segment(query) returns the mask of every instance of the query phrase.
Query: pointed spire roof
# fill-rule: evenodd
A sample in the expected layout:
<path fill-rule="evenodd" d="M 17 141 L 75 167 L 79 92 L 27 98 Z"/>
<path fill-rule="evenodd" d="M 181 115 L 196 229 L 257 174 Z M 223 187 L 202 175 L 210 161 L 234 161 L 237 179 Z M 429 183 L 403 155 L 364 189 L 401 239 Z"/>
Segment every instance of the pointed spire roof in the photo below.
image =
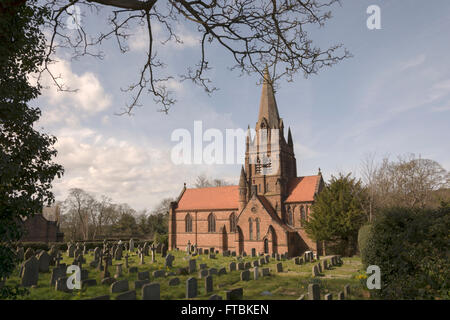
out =
<path fill-rule="evenodd" d="M 290 126 L 288 129 L 288 144 L 289 146 L 293 146 L 292 134 L 291 133 Z"/>
<path fill-rule="evenodd" d="M 258 120 L 257 124 L 257 128 L 260 128 L 261 124 L 265 119 L 269 128 L 279 128 L 279 124 L 280 120 L 277 106 L 274 94 L 274 92 L 267 65 L 264 71 L 264 76 L 260 104 Z"/>
<path fill-rule="evenodd" d="M 246 188 L 246 180 L 245 173 L 243 165 L 241 168 L 241 172 L 240 176 L 239 185 L 240 188 Z"/>

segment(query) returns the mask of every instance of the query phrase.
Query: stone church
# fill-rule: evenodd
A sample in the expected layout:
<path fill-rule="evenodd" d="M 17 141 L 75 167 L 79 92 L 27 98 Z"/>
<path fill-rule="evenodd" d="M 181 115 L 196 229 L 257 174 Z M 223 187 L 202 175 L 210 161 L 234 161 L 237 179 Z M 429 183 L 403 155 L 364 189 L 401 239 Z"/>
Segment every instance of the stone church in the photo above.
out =
<path fill-rule="evenodd" d="M 241 169 L 239 185 L 202 188 L 188 188 L 184 187 L 176 201 L 171 203 L 169 215 L 169 245 L 170 249 L 185 248 L 188 243 L 196 244 L 198 248 L 208 249 L 213 247 L 221 252 L 229 250 L 241 254 L 245 251 L 248 255 L 254 247 L 257 253 L 287 253 L 292 257 L 309 250 L 321 253 L 321 245 L 309 238 L 304 229 L 304 222 L 308 220 L 315 197 L 322 189 L 324 185 L 321 173 L 310 176 L 297 176 L 297 169 L 290 127 L 285 139 L 283 121 L 280 117 L 270 79 L 266 70 L 262 88 L 258 119 L 255 129 L 257 133 L 253 139 L 247 133 L 245 159 L 245 166 Z M 277 128 L 278 135 L 270 134 Z M 274 160 L 267 162 L 267 155 Z M 264 135 L 267 139 L 260 139 Z"/>

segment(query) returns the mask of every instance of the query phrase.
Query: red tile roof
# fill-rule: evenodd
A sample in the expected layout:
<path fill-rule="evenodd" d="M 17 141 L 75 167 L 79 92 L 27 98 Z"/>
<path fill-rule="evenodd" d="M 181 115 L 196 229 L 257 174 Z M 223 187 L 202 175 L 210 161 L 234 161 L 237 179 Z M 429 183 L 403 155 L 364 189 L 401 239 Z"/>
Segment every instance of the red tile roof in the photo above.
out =
<path fill-rule="evenodd" d="M 316 175 L 312 176 L 298 177 L 291 180 L 288 185 L 288 196 L 285 202 L 302 202 L 313 201 L 315 192 L 318 185 L 320 181 L 320 175 Z"/>
<path fill-rule="evenodd" d="M 220 187 L 214 187 L 190 189 L 186 189 L 178 203 L 178 208 L 176 209 L 182 211 L 189 210 L 197 210 L 238 209 L 239 201 L 239 186 L 222 186 Z"/>

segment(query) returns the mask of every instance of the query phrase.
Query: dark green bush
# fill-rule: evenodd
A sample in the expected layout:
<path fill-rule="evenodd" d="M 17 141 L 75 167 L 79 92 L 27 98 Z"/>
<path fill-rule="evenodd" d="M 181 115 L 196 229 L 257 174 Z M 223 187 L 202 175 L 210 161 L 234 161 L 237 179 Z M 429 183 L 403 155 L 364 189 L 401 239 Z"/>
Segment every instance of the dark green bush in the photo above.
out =
<path fill-rule="evenodd" d="M 381 213 L 373 223 L 373 227 L 365 248 L 361 253 L 366 265 L 378 265 L 381 270 L 381 290 L 374 290 L 374 295 L 384 299 L 449 299 L 450 280 L 449 255 L 450 204 L 443 204 L 439 210 L 415 210 L 403 208 L 391 208 Z"/>
<path fill-rule="evenodd" d="M 365 250 L 367 246 L 368 241 L 370 237 L 370 233 L 371 231 L 372 225 L 368 224 L 366 224 L 359 229 L 358 236 L 358 249 L 361 257 L 364 264 L 367 262 L 365 261 L 364 260 L 365 254 L 363 253 Z"/>

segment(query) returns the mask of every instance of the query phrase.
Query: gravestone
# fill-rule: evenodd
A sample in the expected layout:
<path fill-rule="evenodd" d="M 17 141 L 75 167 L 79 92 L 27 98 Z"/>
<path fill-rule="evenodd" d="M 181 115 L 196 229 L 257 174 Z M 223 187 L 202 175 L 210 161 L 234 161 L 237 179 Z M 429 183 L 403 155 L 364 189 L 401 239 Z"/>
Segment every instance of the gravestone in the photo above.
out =
<path fill-rule="evenodd" d="M 259 261 L 259 265 L 263 265 L 267 262 L 265 262 L 265 258 L 260 258 Z"/>
<path fill-rule="evenodd" d="M 255 266 L 253 270 L 254 278 L 254 280 L 257 280 L 259 276 L 259 270 L 258 266 Z"/>
<path fill-rule="evenodd" d="M 142 287 L 142 300 L 160 300 L 160 284 L 158 283 L 149 283 L 151 284 L 147 284 Z"/>
<path fill-rule="evenodd" d="M 23 263 L 23 268 L 21 274 L 21 282 L 22 286 L 27 287 L 29 287 L 37 284 L 39 276 L 39 263 L 35 256 L 33 256 L 27 260 Z"/>
<path fill-rule="evenodd" d="M 328 268 L 328 264 L 327 260 L 322 260 L 323 268 L 325 270 L 329 269 Z"/>
<path fill-rule="evenodd" d="M 138 280 L 148 280 L 150 277 L 149 271 L 145 271 L 141 272 L 138 272 L 137 277 L 138 275 Z"/>
<path fill-rule="evenodd" d="M 239 262 L 237 266 L 238 268 L 238 270 L 244 270 L 245 268 L 244 267 L 244 263 L 243 262 Z"/>
<path fill-rule="evenodd" d="M 63 277 L 66 275 L 66 271 L 67 269 L 68 268 L 59 266 L 52 269 L 51 273 L 50 286 L 54 286 L 58 278 Z"/>
<path fill-rule="evenodd" d="M 345 300 L 345 296 L 343 291 L 340 291 L 338 294 L 338 295 L 337 299 L 340 300 Z"/>
<path fill-rule="evenodd" d="M 325 294 L 324 296 L 324 300 L 332 300 L 332 295 L 330 292 L 329 294 Z"/>
<path fill-rule="evenodd" d="M 194 259 L 190 259 L 189 262 L 188 269 L 189 273 L 192 273 L 196 271 L 196 260 Z"/>
<path fill-rule="evenodd" d="M 130 252 L 134 252 L 134 240 L 131 238 L 129 241 L 129 250 Z"/>
<path fill-rule="evenodd" d="M 150 248 L 150 249 L 152 253 L 152 263 L 155 263 L 156 261 L 156 246 L 154 244 L 153 242 Z"/>
<path fill-rule="evenodd" d="M 299 257 L 295 257 L 294 259 L 294 263 L 297 265 L 300 265 L 300 258 Z"/>
<path fill-rule="evenodd" d="M 236 264 L 235 262 L 231 262 L 229 265 L 229 268 L 230 272 L 236 271 Z"/>
<path fill-rule="evenodd" d="M 209 270 L 209 274 L 212 275 L 217 275 L 218 272 L 216 268 L 210 268 Z"/>
<path fill-rule="evenodd" d="M 270 274 L 270 269 L 268 268 L 262 268 L 262 274 L 263 278 L 265 276 L 269 276 Z"/>
<path fill-rule="evenodd" d="M 317 266 L 318 268 L 319 273 L 322 273 L 322 266 L 320 262 L 319 262 Z"/>
<path fill-rule="evenodd" d="M 210 296 L 209 300 L 223 300 L 221 296 L 216 294 Z"/>
<path fill-rule="evenodd" d="M 81 281 L 81 286 L 82 288 L 87 287 L 96 286 L 97 284 L 97 283 L 96 279 L 86 279 Z"/>
<path fill-rule="evenodd" d="M 256 250 L 257 249 L 253 248 L 251 250 L 251 255 L 252 257 L 256 257 Z"/>
<path fill-rule="evenodd" d="M 186 298 L 195 298 L 197 295 L 197 279 L 192 277 L 190 278 L 188 278 L 186 282 Z"/>
<path fill-rule="evenodd" d="M 94 250 L 94 261 L 98 261 L 100 258 L 100 253 L 101 251 L 99 247 L 96 247 Z"/>
<path fill-rule="evenodd" d="M 244 270 L 246 271 L 242 271 L 240 275 L 240 280 L 243 281 L 249 281 L 250 279 L 250 271 L 248 270 Z"/>
<path fill-rule="evenodd" d="M 223 268 L 222 268 L 218 270 L 218 274 L 219 276 L 227 274 L 226 269 L 224 266 Z"/>
<path fill-rule="evenodd" d="M 209 275 L 209 271 L 206 269 L 201 269 L 199 272 L 199 278 L 202 279 Z"/>
<path fill-rule="evenodd" d="M 72 290 L 68 289 L 67 284 L 68 277 L 61 277 L 56 280 L 55 289 L 56 291 L 71 292 L 71 291 Z"/>
<path fill-rule="evenodd" d="M 122 246 L 118 246 L 117 249 L 116 249 L 114 254 L 115 260 L 121 260 L 122 258 L 122 254 L 123 254 L 122 250 Z"/>
<path fill-rule="evenodd" d="M 312 268 L 312 277 L 316 277 L 320 274 L 319 273 L 317 265 L 314 265 Z"/>
<path fill-rule="evenodd" d="M 246 262 L 244 266 L 245 269 L 250 269 L 251 267 L 251 263 L 250 262 Z"/>
<path fill-rule="evenodd" d="M 130 290 L 132 291 L 129 291 L 122 293 L 118 295 L 117 295 L 115 300 L 136 300 L 136 294 L 135 290 Z"/>
<path fill-rule="evenodd" d="M 166 254 L 165 261 L 165 267 L 168 268 L 172 268 L 173 266 L 173 262 L 175 258 L 172 254 L 168 254 L 167 256 Z"/>
<path fill-rule="evenodd" d="M 45 272 L 43 273 L 49 272 L 50 257 L 48 253 L 46 251 L 42 251 L 38 256 L 39 270 L 39 272 Z"/>
<path fill-rule="evenodd" d="M 207 267 L 207 264 L 200 264 L 199 267 L 201 270 L 204 269 L 208 268 Z"/>
<path fill-rule="evenodd" d="M 117 293 L 124 292 L 129 290 L 129 285 L 128 280 L 120 280 L 113 283 L 110 288 L 110 292 L 113 293 Z"/>
<path fill-rule="evenodd" d="M 226 291 L 226 300 L 242 300 L 243 298 L 243 288 L 237 288 L 235 289 L 234 289 Z"/>
<path fill-rule="evenodd" d="M 168 284 L 170 285 L 168 286 L 176 286 L 180 284 L 180 282 L 179 278 L 175 277 L 175 278 L 170 279 Z"/>
<path fill-rule="evenodd" d="M 308 294 L 309 300 L 320 300 L 320 289 L 318 284 L 309 284 L 308 287 Z"/>
<path fill-rule="evenodd" d="M 270 261 L 270 256 L 268 255 L 266 255 L 265 258 L 266 263 L 269 263 Z"/>
<path fill-rule="evenodd" d="M 259 261 L 253 261 L 252 263 L 253 267 L 258 267 L 259 265 Z"/>
<path fill-rule="evenodd" d="M 31 248 L 27 248 L 27 249 L 24 254 L 24 260 L 28 260 L 29 259 L 33 256 L 35 255 L 35 251 Z"/>
<path fill-rule="evenodd" d="M 132 268 L 131 266 L 128 270 L 129 273 L 137 273 L 138 272 L 138 268 L 134 266 Z"/>
<path fill-rule="evenodd" d="M 345 299 L 348 299 L 350 295 L 350 285 L 348 284 L 347 283 L 344 287 L 344 295 Z"/>
<path fill-rule="evenodd" d="M 114 276 L 114 278 L 118 279 L 120 277 L 123 275 L 122 266 L 122 264 L 117 264 L 116 267 L 116 272 Z"/>
<path fill-rule="evenodd" d="M 276 264 L 277 272 L 283 272 L 283 267 L 281 262 Z"/>
<path fill-rule="evenodd" d="M 152 273 L 152 274 L 154 278 L 166 277 L 165 276 L 165 270 L 157 270 Z"/>
<path fill-rule="evenodd" d="M 210 275 L 209 275 L 205 277 L 205 292 L 208 293 L 213 291 L 213 277 Z"/>

